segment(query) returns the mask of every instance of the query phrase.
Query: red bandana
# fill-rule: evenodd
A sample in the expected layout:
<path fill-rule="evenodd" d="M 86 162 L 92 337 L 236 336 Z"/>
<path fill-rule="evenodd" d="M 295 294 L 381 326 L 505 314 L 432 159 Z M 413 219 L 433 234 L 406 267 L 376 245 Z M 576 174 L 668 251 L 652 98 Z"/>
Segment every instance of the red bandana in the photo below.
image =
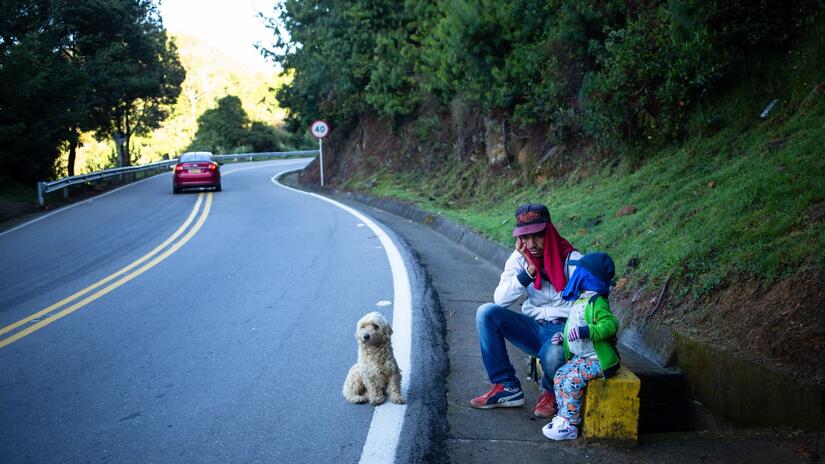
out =
<path fill-rule="evenodd" d="M 524 254 L 530 262 L 536 269 L 535 284 L 536 289 L 541 289 L 542 271 L 547 274 L 554 289 L 558 292 L 562 292 L 567 283 L 567 279 L 564 267 L 566 259 L 570 252 L 576 250 L 571 244 L 559 234 L 551 222 L 548 222 L 545 228 L 544 240 L 543 257 L 542 261 L 540 262 L 528 252 Z"/>

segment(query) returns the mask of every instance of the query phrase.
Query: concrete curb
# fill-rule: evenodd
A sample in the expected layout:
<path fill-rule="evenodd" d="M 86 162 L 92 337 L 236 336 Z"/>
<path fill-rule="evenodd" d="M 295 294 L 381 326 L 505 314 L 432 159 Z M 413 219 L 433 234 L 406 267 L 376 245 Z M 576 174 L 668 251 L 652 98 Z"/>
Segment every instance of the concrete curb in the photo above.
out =
<path fill-rule="evenodd" d="M 425 225 L 467 249 L 480 258 L 495 266 L 501 267 L 513 251 L 449 219 L 423 210 L 415 206 L 395 200 L 375 197 L 366 194 L 349 192 L 332 189 L 317 189 L 317 191 L 376 207 L 421 224 Z"/>

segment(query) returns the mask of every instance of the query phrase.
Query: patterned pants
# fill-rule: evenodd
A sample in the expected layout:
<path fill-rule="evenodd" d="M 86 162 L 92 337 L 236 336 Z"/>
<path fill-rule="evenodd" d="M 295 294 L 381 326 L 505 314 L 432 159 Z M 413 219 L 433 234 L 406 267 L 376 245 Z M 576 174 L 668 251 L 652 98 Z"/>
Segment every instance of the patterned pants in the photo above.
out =
<path fill-rule="evenodd" d="M 554 390 L 556 398 L 558 414 L 564 418 L 572 425 L 577 425 L 581 423 L 581 413 L 585 390 L 587 382 L 601 375 L 600 363 L 597 359 L 574 356 L 557 370 L 554 379 Z"/>

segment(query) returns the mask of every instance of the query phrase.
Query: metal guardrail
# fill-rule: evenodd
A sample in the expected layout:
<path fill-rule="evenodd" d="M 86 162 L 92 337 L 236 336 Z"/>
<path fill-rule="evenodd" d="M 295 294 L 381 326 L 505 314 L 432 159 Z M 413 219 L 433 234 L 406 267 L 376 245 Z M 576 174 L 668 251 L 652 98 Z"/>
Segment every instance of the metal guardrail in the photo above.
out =
<path fill-rule="evenodd" d="M 43 206 L 45 199 L 45 195 L 63 189 L 64 197 L 68 197 L 68 190 L 70 186 L 93 182 L 116 176 L 122 176 L 126 174 L 133 174 L 168 168 L 177 163 L 177 159 L 171 159 L 144 165 L 109 169 L 92 173 L 62 178 L 51 182 L 38 182 L 38 203 Z M 305 155 L 317 155 L 320 150 L 307 150 L 303 151 L 277 152 L 246 153 L 236 154 L 213 155 L 214 159 L 219 162 L 230 161 L 236 162 L 241 161 L 266 160 L 274 158 L 280 158 Z"/>
<path fill-rule="evenodd" d="M 38 182 L 37 186 L 38 196 L 38 202 L 42 206 L 45 200 L 45 194 L 63 189 L 64 197 L 68 197 L 68 188 L 73 185 L 77 185 L 97 181 L 116 176 L 167 168 L 175 164 L 178 160 L 167 160 L 145 165 L 124 167 L 105 170 L 92 173 L 67 177 L 51 182 Z"/>
<path fill-rule="evenodd" d="M 294 151 L 286 152 L 271 152 L 249 153 L 235 154 L 213 155 L 213 158 L 217 161 L 225 161 L 229 160 L 236 161 L 241 161 L 266 160 L 274 158 L 280 158 L 292 156 L 311 155 L 319 155 L 319 150 L 315 150 Z"/>

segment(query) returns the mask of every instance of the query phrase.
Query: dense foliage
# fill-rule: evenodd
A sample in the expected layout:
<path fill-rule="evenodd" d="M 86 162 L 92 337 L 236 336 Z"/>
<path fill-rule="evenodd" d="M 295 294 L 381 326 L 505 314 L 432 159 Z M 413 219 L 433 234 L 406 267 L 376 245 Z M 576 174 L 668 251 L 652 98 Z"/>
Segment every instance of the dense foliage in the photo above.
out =
<path fill-rule="evenodd" d="M 301 145 L 301 141 L 285 131 L 257 121 L 250 121 L 239 97 L 228 95 L 218 100 L 217 107 L 206 110 L 198 119 L 198 130 L 187 151 L 209 151 L 217 154 L 230 153 L 285 151 L 289 151 Z"/>
<path fill-rule="evenodd" d="M 326 0 L 307 2 L 296 0 L 287 0 L 283 6 L 282 15 L 270 20 L 270 27 L 278 29 L 277 53 L 270 52 L 282 65 L 284 69 L 296 70 L 292 84 L 281 89 L 278 93 L 279 103 L 293 112 L 292 128 L 306 127 L 313 118 L 322 116 L 335 122 L 336 126 L 347 126 L 371 105 L 381 107 L 385 114 L 407 114 L 412 109 L 405 97 L 413 87 L 412 75 L 397 66 L 409 65 L 412 58 L 404 56 L 404 48 L 416 32 L 413 12 L 407 10 L 405 4 L 387 0 L 370 1 Z M 375 99 L 381 95 L 388 95 L 385 99 Z M 369 94 L 372 102 L 366 102 Z"/>
<path fill-rule="evenodd" d="M 519 0 L 507 3 L 488 0 L 406 0 L 402 2 L 363 0 L 284 0 L 269 23 L 278 39 L 270 52 L 295 79 L 278 93 L 282 105 L 289 109 L 291 123 L 305 128 L 313 118 L 325 118 L 335 126 L 347 127 L 367 111 L 393 120 L 417 114 L 419 104 L 435 100 L 444 106 L 455 99 L 470 102 L 486 112 L 508 115 L 520 125 L 540 124 L 558 129 L 554 133 L 591 137 L 601 142 L 626 141 L 660 142 L 681 134 L 686 118 L 701 97 L 722 88 L 754 50 L 784 47 L 823 6 L 813 0 L 788 1 L 740 0 L 683 0 L 632 2 L 616 0 Z"/>
<path fill-rule="evenodd" d="M 94 0 L 11 0 L 0 3 L 0 106 L 0 172 L 15 181 L 28 182 L 50 178 L 62 148 L 69 148 L 68 170 L 72 173 L 75 151 L 82 131 L 95 131 L 99 137 L 115 136 L 123 140 L 125 149 L 121 153 L 121 164 L 129 164 L 128 141 L 133 134 L 143 134 L 156 127 L 168 115 L 171 105 L 177 98 L 185 73 L 179 61 L 174 44 L 168 40 L 154 2 L 150 0 L 112 0 L 105 2 Z"/>
<path fill-rule="evenodd" d="M 304 137 L 283 131 L 280 127 L 284 118 L 284 111 L 275 99 L 273 89 L 279 88 L 290 79 L 287 75 L 280 77 L 251 68 L 197 38 L 185 35 L 173 35 L 181 62 L 186 70 L 186 78 L 181 86 L 181 93 L 169 117 L 161 123 L 160 127 L 148 134 L 135 136 L 131 140 L 131 153 L 133 161 L 141 164 L 175 157 L 182 152 L 192 148 L 199 126 L 198 120 L 205 112 L 217 108 L 219 100 L 227 96 L 234 96 L 240 99 L 243 111 L 249 120 L 249 135 L 243 147 L 220 142 L 216 153 L 251 151 L 283 151 L 315 146 L 309 135 Z M 116 151 L 111 140 L 101 141 L 95 140 L 90 133 L 84 133 L 81 138 L 83 146 L 78 149 L 78 168 L 85 173 L 113 167 L 116 163 Z"/>

